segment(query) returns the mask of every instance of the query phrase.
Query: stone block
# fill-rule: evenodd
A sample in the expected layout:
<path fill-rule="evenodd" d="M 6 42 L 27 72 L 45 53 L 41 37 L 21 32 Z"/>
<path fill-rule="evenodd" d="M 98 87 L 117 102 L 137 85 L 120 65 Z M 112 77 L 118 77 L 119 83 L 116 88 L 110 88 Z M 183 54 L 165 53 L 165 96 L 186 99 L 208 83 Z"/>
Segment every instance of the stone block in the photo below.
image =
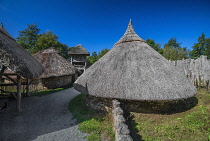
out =
<path fill-rule="evenodd" d="M 111 112 L 116 116 L 117 115 L 123 115 L 123 111 L 120 107 L 118 107 L 116 108 Z"/>
<path fill-rule="evenodd" d="M 130 135 L 118 135 L 116 139 L 116 141 L 133 141 L 133 140 Z"/>

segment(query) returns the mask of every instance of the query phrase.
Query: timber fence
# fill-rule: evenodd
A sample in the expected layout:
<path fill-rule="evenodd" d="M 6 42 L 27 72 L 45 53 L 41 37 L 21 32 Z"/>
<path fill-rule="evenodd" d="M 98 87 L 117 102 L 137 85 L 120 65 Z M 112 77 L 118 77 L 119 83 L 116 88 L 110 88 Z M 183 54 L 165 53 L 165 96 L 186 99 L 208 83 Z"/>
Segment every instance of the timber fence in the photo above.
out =
<path fill-rule="evenodd" d="M 197 87 L 204 87 L 208 89 L 209 88 L 210 74 L 210 60 L 206 58 L 208 57 L 202 55 L 200 58 L 196 59 L 187 59 L 172 61 L 170 61 L 175 67 L 185 74 L 190 81 Z"/>

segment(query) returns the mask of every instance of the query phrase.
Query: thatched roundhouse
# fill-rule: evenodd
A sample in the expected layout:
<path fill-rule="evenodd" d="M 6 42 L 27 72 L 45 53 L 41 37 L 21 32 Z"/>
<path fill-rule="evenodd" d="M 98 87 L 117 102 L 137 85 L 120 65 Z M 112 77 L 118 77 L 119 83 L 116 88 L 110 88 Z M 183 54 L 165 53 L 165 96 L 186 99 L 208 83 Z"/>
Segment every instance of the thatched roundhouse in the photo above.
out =
<path fill-rule="evenodd" d="M 74 84 L 74 88 L 79 91 L 86 94 L 92 98 L 96 97 L 103 98 L 114 98 L 123 100 L 140 101 L 158 101 L 173 100 L 184 99 L 192 97 L 196 94 L 196 88 L 190 83 L 188 79 L 173 66 L 161 55 L 152 48 L 142 39 L 136 34 L 130 21 L 127 29 L 125 33 L 122 37 L 114 46 L 110 51 L 99 60 L 90 67 L 85 73 L 80 76 Z"/>
<path fill-rule="evenodd" d="M 42 64 L 45 69 L 44 73 L 39 77 L 41 79 L 42 83 L 43 86 L 49 88 L 47 89 L 52 89 L 56 88 L 69 86 L 75 78 L 74 78 L 76 74 L 76 68 L 64 58 L 58 54 L 58 50 L 57 52 L 54 47 L 48 49 L 40 51 L 33 55 L 33 56 L 36 60 Z"/>
<path fill-rule="evenodd" d="M 68 54 L 71 58 L 71 60 L 70 60 L 72 65 L 74 65 L 79 71 L 84 72 L 86 69 L 87 64 L 86 61 L 87 63 L 86 57 L 90 55 L 90 53 L 80 44 L 78 44 L 78 45 L 68 52 Z"/>
<path fill-rule="evenodd" d="M 18 44 L 14 38 L 4 29 L 3 25 L 0 25 L 0 66 L 1 64 L 0 71 L 0 80 L 1 86 L 9 86 L 7 85 L 13 86 L 17 86 L 17 92 L 14 94 L 14 92 L 10 92 L 6 91 L 0 89 L 2 91 L 0 92 L 9 93 L 13 93 L 15 98 L 17 99 L 17 110 L 20 110 L 21 96 L 22 98 L 21 91 L 21 84 L 22 86 L 21 79 L 23 78 L 27 79 L 27 82 L 29 82 L 28 79 L 33 79 L 37 78 L 42 74 L 44 70 L 43 66 L 26 51 L 22 46 Z M 11 84 L 3 84 L 1 83 L 2 77 L 6 77 L 7 78 L 14 83 Z M 12 74 L 5 74 L 5 70 L 6 70 L 9 69 L 13 72 L 16 72 Z M 29 84 L 27 84 L 27 93 L 29 93 Z M 16 80 L 15 80 L 11 77 L 9 76 L 16 76 Z"/>
<path fill-rule="evenodd" d="M 22 46 L 18 44 L 14 38 L 5 30 L 3 26 L 0 26 L 0 64 L 8 68 L 22 77 L 30 79 L 37 78 L 41 75 L 44 70 L 41 64 L 28 53 Z"/>

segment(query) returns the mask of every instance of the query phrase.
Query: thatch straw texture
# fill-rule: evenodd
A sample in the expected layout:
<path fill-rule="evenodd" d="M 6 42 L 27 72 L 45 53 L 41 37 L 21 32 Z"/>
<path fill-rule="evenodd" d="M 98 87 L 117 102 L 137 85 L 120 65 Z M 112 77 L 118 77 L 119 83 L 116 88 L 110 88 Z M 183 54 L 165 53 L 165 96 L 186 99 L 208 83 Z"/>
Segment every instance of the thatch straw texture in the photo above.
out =
<path fill-rule="evenodd" d="M 34 79 L 32 78 L 37 78 L 41 75 L 44 70 L 41 64 L 28 53 L 22 46 L 18 44 L 15 40 L 3 27 L 4 26 L 0 26 L 0 64 L 10 69 L 14 72 L 25 78 Z"/>
<path fill-rule="evenodd" d="M 74 84 L 74 88 L 79 91 L 83 93 L 89 94 L 95 96 L 109 98 L 114 98 L 132 100 L 142 100 L 155 101 L 168 100 L 183 99 L 191 97 L 196 94 L 196 88 L 190 83 L 188 79 L 173 66 L 161 55 L 153 49 L 147 44 L 141 38 L 134 34 L 132 25 L 131 20 L 125 34 L 114 46 L 110 51 L 99 60 L 90 67 L 85 73 L 80 76 Z"/>
<path fill-rule="evenodd" d="M 33 56 L 36 60 L 42 64 L 45 70 L 43 74 L 39 77 L 42 78 L 57 77 L 61 76 L 70 75 L 74 75 L 76 72 L 76 68 L 69 62 L 66 59 L 59 55 L 57 51 L 56 51 L 53 47 L 48 49 L 40 51 L 33 55 Z"/>
<path fill-rule="evenodd" d="M 68 55 L 85 55 L 89 56 L 91 54 L 80 44 L 77 45 L 77 46 L 68 52 Z"/>

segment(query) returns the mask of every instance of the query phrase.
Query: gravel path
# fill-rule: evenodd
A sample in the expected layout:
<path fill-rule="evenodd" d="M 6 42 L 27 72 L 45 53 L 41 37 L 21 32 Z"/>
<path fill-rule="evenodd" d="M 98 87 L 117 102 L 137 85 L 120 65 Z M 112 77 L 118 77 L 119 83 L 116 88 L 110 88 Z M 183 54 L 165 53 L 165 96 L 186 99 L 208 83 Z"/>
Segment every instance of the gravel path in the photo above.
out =
<path fill-rule="evenodd" d="M 72 99 L 80 93 L 72 88 L 70 88 L 65 90 L 49 95 L 38 97 L 39 96 L 24 97 L 21 104 L 22 110 L 21 112 L 17 112 L 15 106 L 17 101 L 13 100 L 8 102 L 8 108 L 0 110 L 0 141 L 32 141 L 30 140 L 39 141 L 85 141 L 84 137 L 88 134 L 81 133 L 78 129 L 76 121 L 68 110 L 68 105 L 71 99 Z"/>

